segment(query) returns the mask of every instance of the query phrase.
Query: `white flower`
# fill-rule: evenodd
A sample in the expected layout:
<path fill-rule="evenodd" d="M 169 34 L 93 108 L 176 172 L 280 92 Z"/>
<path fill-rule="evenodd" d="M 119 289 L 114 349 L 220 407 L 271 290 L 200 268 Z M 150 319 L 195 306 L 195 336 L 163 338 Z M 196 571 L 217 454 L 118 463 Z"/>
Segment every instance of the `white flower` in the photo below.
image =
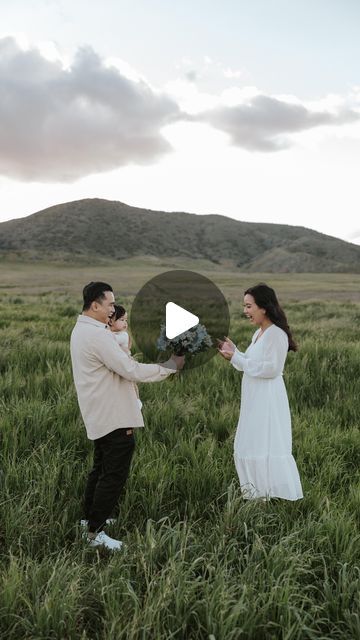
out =
<path fill-rule="evenodd" d="M 172 350 L 174 353 L 179 352 L 188 352 L 193 354 L 201 352 L 212 346 L 212 341 L 204 325 L 198 324 L 197 326 L 183 333 L 171 340 L 166 337 L 166 329 L 165 325 L 161 325 L 160 335 L 157 341 L 157 348 L 161 351 Z"/>

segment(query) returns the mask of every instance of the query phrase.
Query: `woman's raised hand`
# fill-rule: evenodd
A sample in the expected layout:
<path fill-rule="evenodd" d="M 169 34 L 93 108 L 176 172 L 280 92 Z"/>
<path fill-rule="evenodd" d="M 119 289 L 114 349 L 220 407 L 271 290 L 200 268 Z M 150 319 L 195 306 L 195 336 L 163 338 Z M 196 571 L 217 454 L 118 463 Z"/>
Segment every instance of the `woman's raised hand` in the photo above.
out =
<path fill-rule="evenodd" d="M 235 351 L 236 346 L 235 345 L 230 339 L 231 338 L 226 337 L 223 341 L 218 340 L 219 345 L 218 350 L 221 356 L 230 361 Z"/>

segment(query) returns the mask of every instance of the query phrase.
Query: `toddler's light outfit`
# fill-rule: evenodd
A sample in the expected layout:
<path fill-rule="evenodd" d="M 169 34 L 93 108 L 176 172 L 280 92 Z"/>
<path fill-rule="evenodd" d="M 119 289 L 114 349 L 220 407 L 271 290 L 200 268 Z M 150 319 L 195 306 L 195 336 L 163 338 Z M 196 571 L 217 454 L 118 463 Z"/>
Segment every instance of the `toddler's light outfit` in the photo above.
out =
<path fill-rule="evenodd" d="M 124 331 L 119 331 L 117 332 L 113 332 L 113 334 L 117 342 L 122 349 L 131 357 L 131 352 L 129 348 L 129 336 L 128 332 Z M 140 399 L 139 394 L 138 388 L 136 383 L 134 383 L 138 399 L 139 407 L 141 409 L 143 405 Z"/>

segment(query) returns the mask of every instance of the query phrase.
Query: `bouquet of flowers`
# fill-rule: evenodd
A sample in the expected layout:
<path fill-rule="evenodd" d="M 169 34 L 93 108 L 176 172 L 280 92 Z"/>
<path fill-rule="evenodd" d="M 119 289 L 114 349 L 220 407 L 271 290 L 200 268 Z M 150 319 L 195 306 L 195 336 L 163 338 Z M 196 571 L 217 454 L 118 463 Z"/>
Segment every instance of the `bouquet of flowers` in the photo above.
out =
<path fill-rule="evenodd" d="M 171 350 L 176 355 L 185 355 L 186 353 L 195 354 L 205 351 L 208 348 L 212 346 L 212 340 L 204 325 L 199 324 L 192 328 L 170 340 L 166 336 L 166 329 L 165 325 L 161 325 L 161 330 L 160 335 L 157 341 L 157 347 L 159 351 L 164 351 Z"/>

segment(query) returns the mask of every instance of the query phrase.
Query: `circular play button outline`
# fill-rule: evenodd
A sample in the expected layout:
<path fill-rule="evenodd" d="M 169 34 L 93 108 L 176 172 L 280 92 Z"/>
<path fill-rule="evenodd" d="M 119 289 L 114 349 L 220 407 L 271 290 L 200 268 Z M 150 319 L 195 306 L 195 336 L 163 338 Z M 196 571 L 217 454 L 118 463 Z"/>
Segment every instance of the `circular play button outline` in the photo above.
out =
<path fill-rule="evenodd" d="M 228 304 L 222 292 L 209 278 L 193 271 L 177 269 L 164 272 L 148 280 L 135 296 L 131 309 L 129 325 L 138 350 L 142 353 L 144 362 L 164 362 L 174 353 L 185 353 L 186 357 L 185 369 L 191 369 L 207 362 L 217 353 L 217 341 L 228 335 L 230 320 Z M 191 315 L 194 325 L 186 331 L 186 322 L 190 322 Z M 168 329 L 173 338 L 165 337 Z M 171 339 L 171 345 L 165 350 L 164 343 L 168 344 Z M 196 346 L 200 345 L 199 350 L 194 349 L 194 341 Z M 194 353 L 190 353 L 188 349 L 193 349 Z M 178 350 L 173 349 L 175 343 Z M 181 340 L 180 351 L 178 345 Z"/>

